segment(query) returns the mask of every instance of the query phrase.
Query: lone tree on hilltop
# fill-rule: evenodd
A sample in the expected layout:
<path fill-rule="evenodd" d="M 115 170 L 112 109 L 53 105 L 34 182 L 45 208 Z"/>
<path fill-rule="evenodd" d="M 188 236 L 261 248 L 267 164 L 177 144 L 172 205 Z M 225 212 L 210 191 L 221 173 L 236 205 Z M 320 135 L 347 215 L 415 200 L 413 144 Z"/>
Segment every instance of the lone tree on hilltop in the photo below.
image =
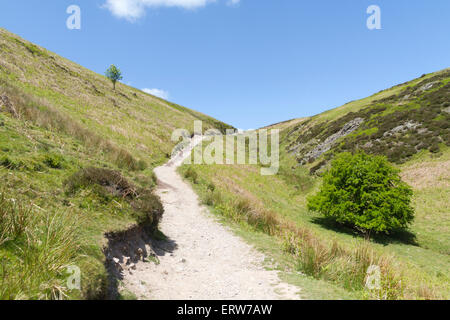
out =
<path fill-rule="evenodd" d="M 110 79 L 112 81 L 113 85 L 113 89 L 115 90 L 116 84 L 116 82 L 123 79 L 122 74 L 119 68 L 118 69 L 115 65 L 111 65 L 106 71 L 105 73 L 106 77 Z"/>
<path fill-rule="evenodd" d="M 398 169 L 394 167 L 382 156 L 373 156 L 362 153 L 353 154 L 344 153 L 337 156 L 333 162 L 329 171 L 325 174 L 320 191 L 315 195 L 308 198 L 308 208 L 313 211 L 319 212 L 341 224 L 348 225 L 364 233 L 367 238 L 372 232 L 379 233 L 388 233 L 393 230 L 406 228 L 412 221 L 414 217 L 414 211 L 411 205 L 412 189 L 401 180 Z"/>

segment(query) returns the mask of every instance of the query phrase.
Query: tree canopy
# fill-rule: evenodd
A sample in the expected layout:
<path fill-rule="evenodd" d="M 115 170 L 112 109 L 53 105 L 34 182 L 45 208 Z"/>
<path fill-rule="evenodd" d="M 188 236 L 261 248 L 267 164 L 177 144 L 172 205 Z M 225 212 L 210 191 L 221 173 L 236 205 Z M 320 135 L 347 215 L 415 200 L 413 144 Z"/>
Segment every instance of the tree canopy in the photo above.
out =
<path fill-rule="evenodd" d="M 110 79 L 112 81 L 114 90 L 115 90 L 116 84 L 116 82 L 123 79 L 122 73 L 121 73 L 120 69 L 115 66 L 116 65 L 111 65 L 106 71 L 105 73 L 106 77 Z"/>
<path fill-rule="evenodd" d="M 324 176 L 322 185 L 318 193 L 308 199 L 308 208 L 313 211 L 317 211 L 339 223 L 349 225 L 363 232 L 367 235 L 372 232 L 381 233 L 388 233 L 393 230 L 405 228 L 414 219 L 414 211 L 411 205 L 412 189 L 401 180 L 398 169 L 394 168 L 384 156 L 371 156 L 364 153 L 351 154 L 344 153 L 337 156 Z"/>

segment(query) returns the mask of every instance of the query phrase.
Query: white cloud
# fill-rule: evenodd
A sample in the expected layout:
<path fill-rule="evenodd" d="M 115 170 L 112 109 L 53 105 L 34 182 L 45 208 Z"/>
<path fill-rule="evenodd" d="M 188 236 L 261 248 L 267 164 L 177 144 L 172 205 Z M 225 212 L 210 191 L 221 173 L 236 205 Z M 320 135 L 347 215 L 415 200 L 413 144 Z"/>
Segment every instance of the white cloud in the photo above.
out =
<path fill-rule="evenodd" d="M 154 88 L 152 89 L 145 88 L 141 90 L 147 93 L 161 98 L 167 100 L 169 99 L 169 92 L 164 90 Z"/>
<path fill-rule="evenodd" d="M 238 6 L 240 4 L 240 0 L 228 0 L 227 5 L 230 6 Z"/>
<path fill-rule="evenodd" d="M 110 10 L 112 14 L 120 18 L 124 18 L 130 21 L 134 21 L 142 17 L 145 13 L 146 8 L 167 7 L 177 7 L 187 9 L 193 9 L 206 6 L 209 2 L 214 2 L 217 0 L 106 0 L 104 7 Z"/>
<path fill-rule="evenodd" d="M 147 8 L 168 7 L 176 7 L 186 9 L 194 9 L 206 6 L 207 4 L 216 2 L 218 0 L 107 0 L 103 7 L 108 9 L 113 15 L 119 18 L 124 18 L 132 22 L 144 16 Z M 227 6 L 237 6 L 240 2 L 240 0 L 227 0 Z"/>

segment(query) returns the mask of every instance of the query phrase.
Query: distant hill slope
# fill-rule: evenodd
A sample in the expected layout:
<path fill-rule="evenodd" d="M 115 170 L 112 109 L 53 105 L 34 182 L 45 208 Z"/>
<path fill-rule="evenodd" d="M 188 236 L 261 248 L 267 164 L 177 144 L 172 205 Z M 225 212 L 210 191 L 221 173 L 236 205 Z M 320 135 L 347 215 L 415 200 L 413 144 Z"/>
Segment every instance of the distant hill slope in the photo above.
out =
<path fill-rule="evenodd" d="M 112 261 L 105 258 L 104 249 L 108 244 L 105 234 L 131 230 L 118 235 L 138 237 L 143 231 L 154 230 L 162 213 L 159 199 L 151 193 L 156 182 L 153 173 L 154 167 L 167 161 L 175 144 L 170 138 L 174 129 L 184 128 L 192 131 L 194 120 L 202 120 L 204 129 L 215 128 L 223 130 L 231 127 L 206 115 L 166 101 L 120 83 L 114 92 L 108 79 L 8 32 L 0 28 L 0 181 L 0 295 L 0 299 L 116 298 L 120 296 L 120 284 L 108 277 L 107 266 Z M 80 267 L 81 274 L 81 290 L 68 290 L 66 279 L 68 266 Z M 123 252 L 127 256 L 133 258 L 134 252 Z"/>
<path fill-rule="evenodd" d="M 301 165 L 309 165 L 315 171 L 321 168 L 335 153 L 360 149 L 372 154 L 382 154 L 387 156 L 390 161 L 397 163 L 403 163 L 422 150 L 428 150 L 434 153 L 438 153 L 450 145 L 450 68 L 435 73 L 424 75 L 422 77 L 380 92 L 370 97 L 349 103 L 343 106 L 310 118 L 284 126 L 283 132 L 285 151 L 294 156 Z"/>

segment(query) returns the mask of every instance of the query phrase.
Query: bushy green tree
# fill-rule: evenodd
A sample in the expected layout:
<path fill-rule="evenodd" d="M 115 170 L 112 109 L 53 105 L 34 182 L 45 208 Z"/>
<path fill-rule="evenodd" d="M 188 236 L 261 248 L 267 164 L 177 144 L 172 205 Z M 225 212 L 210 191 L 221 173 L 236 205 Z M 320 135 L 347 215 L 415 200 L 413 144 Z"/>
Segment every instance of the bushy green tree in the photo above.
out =
<path fill-rule="evenodd" d="M 351 154 L 347 153 L 342 153 L 335 158 L 330 168 L 324 176 L 323 183 L 318 193 L 308 199 L 308 209 L 318 212 L 333 219 L 339 223 L 351 226 L 362 232 L 367 236 L 372 232 L 381 233 L 388 233 L 392 230 L 406 228 L 412 221 L 414 217 L 414 211 L 411 205 L 412 189 L 401 180 L 398 169 L 394 168 L 384 156 L 371 156 L 364 153 Z"/>
<path fill-rule="evenodd" d="M 106 71 L 105 73 L 106 77 L 110 79 L 112 81 L 113 85 L 113 89 L 115 90 L 116 84 L 116 82 L 123 79 L 122 74 L 119 68 L 118 69 L 115 65 L 111 65 Z"/>

